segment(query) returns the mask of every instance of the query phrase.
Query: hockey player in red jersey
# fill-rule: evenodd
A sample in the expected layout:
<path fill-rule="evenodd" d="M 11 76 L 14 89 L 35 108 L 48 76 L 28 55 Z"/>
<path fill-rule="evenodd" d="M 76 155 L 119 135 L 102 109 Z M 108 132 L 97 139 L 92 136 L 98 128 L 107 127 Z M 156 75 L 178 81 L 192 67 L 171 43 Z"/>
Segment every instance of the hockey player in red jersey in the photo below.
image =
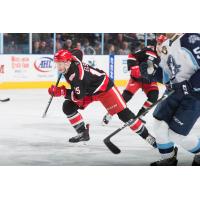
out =
<path fill-rule="evenodd" d="M 131 112 L 127 107 L 125 102 L 120 93 L 112 81 L 105 72 L 99 69 L 90 66 L 82 62 L 83 56 L 82 52 L 77 49 L 70 51 L 64 50 L 59 50 L 54 56 L 54 61 L 56 65 L 59 72 L 63 74 L 66 80 L 72 88 L 70 89 L 66 89 L 65 86 L 57 87 L 53 84 L 48 90 L 49 94 L 58 97 L 62 96 L 66 99 L 63 104 L 63 111 L 66 115 L 69 121 L 76 131 L 77 132 L 77 136 L 70 138 L 68 141 L 74 143 L 82 141 L 87 141 L 90 139 L 89 132 L 89 125 L 84 123 L 84 121 L 81 115 L 78 111 L 80 109 L 84 109 L 88 105 L 94 101 L 100 101 L 107 110 L 109 114 L 113 115 L 117 114 L 120 120 L 122 120 L 124 123 L 135 117 L 134 113 Z M 143 125 L 142 120 L 136 119 L 130 128 L 144 139 L 153 146 L 156 147 L 155 138 L 149 134 L 147 128 Z"/>
<path fill-rule="evenodd" d="M 145 110 L 150 107 L 157 101 L 159 93 L 159 88 L 158 90 L 157 82 L 150 80 L 149 80 L 141 75 L 141 69 L 142 65 L 148 65 L 150 70 L 154 70 L 158 65 L 160 61 L 160 59 L 157 53 L 155 49 L 154 51 L 154 47 L 148 47 L 148 46 L 136 52 L 128 55 L 127 65 L 130 72 L 130 79 L 127 86 L 125 90 L 123 91 L 122 96 L 124 98 L 125 102 L 127 102 L 134 96 L 136 92 L 140 89 L 144 92 L 147 97 L 147 99 L 139 111 L 138 114 L 139 116 L 141 113 L 145 113 L 141 116 L 141 121 L 145 122 L 143 118 L 146 115 Z M 103 124 L 108 124 L 111 118 L 111 116 L 109 113 L 104 116 L 103 120 Z M 161 42 L 159 37 L 156 43 Z"/>

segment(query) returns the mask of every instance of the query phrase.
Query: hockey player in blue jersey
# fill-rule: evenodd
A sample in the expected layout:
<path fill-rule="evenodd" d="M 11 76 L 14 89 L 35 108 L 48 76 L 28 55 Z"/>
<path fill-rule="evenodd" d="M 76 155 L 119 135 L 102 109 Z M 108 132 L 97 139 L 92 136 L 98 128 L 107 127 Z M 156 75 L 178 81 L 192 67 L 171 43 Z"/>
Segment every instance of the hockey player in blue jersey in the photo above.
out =
<path fill-rule="evenodd" d="M 153 166 L 164 166 L 177 165 L 178 162 L 177 157 L 178 148 L 173 144 L 177 144 L 181 146 L 186 150 L 194 154 L 194 159 L 192 165 L 200 165 L 200 140 L 197 136 L 189 134 L 192 128 L 200 115 L 200 34 L 196 33 L 188 33 L 184 34 L 166 34 L 168 39 L 161 44 L 157 44 L 157 51 L 161 59 L 160 65 L 169 78 L 169 82 L 166 84 L 167 88 L 166 93 L 174 89 L 174 93 L 165 100 L 158 104 L 153 114 L 154 118 L 154 130 L 156 137 L 157 146 L 161 156 L 161 160 L 152 163 Z M 152 70 L 151 71 L 147 65 L 147 70 L 142 72 L 149 78 L 157 78 L 154 74 L 154 70 L 156 71 L 156 68 Z"/>

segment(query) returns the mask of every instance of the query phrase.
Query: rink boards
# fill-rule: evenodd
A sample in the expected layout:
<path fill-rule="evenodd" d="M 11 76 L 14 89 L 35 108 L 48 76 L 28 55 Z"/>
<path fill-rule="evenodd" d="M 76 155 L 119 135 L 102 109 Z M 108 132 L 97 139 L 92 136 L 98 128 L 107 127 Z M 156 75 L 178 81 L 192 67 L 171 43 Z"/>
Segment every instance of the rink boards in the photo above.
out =
<path fill-rule="evenodd" d="M 32 88 L 46 88 L 54 82 L 56 81 L 58 75 L 57 71 L 53 62 L 53 55 L 18 55 L 0 55 L 0 89 L 9 89 Z M 84 55 L 84 62 L 85 62 L 92 66 L 103 70 L 113 79 L 114 79 L 117 86 L 125 86 L 129 78 L 129 73 L 127 70 L 127 55 L 123 56 L 117 55 L 118 56 L 108 55 Z M 63 78 L 60 82 L 66 84 Z"/>

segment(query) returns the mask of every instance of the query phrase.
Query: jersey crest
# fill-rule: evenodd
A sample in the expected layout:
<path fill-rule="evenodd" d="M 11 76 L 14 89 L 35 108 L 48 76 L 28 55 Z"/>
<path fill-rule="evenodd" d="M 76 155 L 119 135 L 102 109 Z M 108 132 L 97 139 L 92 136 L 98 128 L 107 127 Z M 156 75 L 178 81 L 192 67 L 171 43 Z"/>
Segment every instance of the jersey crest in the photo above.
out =
<path fill-rule="evenodd" d="M 181 65 L 178 65 L 175 60 L 173 56 L 171 55 L 169 55 L 167 60 L 167 64 L 174 78 L 180 71 L 180 69 Z"/>
<path fill-rule="evenodd" d="M 200 41 L 200 37 L 197 35 L 190 35 L 188 38 L 189 43 L 194 44 L 198 41 Z"/>

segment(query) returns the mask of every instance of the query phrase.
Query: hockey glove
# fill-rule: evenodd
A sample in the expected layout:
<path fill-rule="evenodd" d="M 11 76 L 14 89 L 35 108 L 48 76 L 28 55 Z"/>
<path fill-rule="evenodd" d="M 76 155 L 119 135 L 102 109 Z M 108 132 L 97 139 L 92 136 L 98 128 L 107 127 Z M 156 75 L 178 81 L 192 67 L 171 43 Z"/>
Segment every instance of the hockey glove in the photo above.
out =
<path fill-rule="evenodd" d="M 131 69 L 131 77 L 137 78 L 141 77 L 140 68 L 139 66 L 132 66 Z"/>
<path fill-rule="evenodd" d="M 192 95 L 195 96 L 199 101 L 200 99 L 200 69 L 198 70 L 193 74 L 189 80 L 190 85 L 191 83 L 192 91 Z"/>
<path fill-rule="evenodd" d="M 52 96 L 58 97 L 63 96 L 65 97 L 67 93 L 67 91 L 64 85 L 63 85 L 60 87 L 58 87 L 54 85 L 53 85 L 48 89 L 48 93 Z"/>
<path fill-rule="evenodd" d="M 184 81 L 182 82 L 173 84 L 169 83 L 166 83 L 165 85 L 167 89 L 167 90 L 171 91 L 169 90 L 174 90 L 179 97 L 186 95 L 192 94 L 191 93 L 192 89 L 190 83 L 188 81 Z"/>

